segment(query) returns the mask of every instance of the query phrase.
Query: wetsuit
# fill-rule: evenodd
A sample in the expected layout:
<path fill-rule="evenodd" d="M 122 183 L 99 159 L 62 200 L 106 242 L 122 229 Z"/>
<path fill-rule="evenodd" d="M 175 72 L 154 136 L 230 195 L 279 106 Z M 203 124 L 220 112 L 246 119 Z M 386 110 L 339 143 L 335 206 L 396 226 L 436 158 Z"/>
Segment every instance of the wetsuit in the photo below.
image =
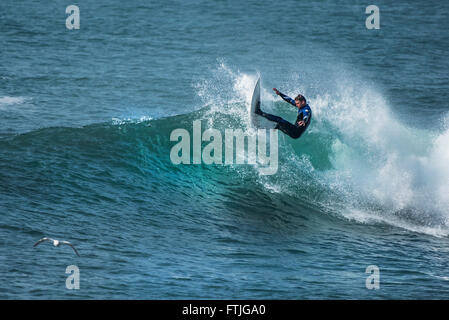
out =
<path fill-rule="evenodd" d="M 312 113 L 310 106 L 308 104 L 298 109 L 298 113 L 297 118 L 294 125 L 281 117 L 266 113 L 261 110 L 259 105 L 257 109 L 256 113 L 264 117 L 269 120 L 277 123 L 275 128 L 280 130 L 292 138 L 296 139 L 300 137 L 310 124 Z M 279 92 L 282 99 L 296 107 L 295 100 Z M 305 125 L 301 126 L 297 123 L 301 121 L 305 121 Z"/>

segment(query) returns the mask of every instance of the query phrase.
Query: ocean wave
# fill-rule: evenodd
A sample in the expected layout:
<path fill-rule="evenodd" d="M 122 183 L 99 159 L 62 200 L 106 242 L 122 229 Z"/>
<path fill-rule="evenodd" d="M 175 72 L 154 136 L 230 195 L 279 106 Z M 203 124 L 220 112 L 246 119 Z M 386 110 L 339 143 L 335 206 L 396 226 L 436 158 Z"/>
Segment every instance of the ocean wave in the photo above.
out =
<path fill-rule="evenodd" d="M 234 72 L 224 64 L 215 71 L 216 77 L 196 85 L 205 105 L 193 112 L 159 119 L 144 117 L 137 119 L 114 119 L 109 122 L 77 128 L 46 128 L 15 136 L 6 142 L 13 149 L 25 150 L 45 164 L 48 154 L 54 154 L 55 171 L 66 170 L 67 164 L 58 164 L 58 159 L 65 155 L 73 161 L 72 167 L 107 172 L 112 185 L 114 173 L 126 176 L 125 180 L 137 188 L 147 189 L 149 176 L 154 182 L 150 188 L 153 199 L 171 199 L 168 191 L 183 194 L 182 190 L 189 190 L 188 198 L 202 199 L 219 198 L 215 205 L 221 206 L 225 203 L 240 206 L 248 202 L 248 191 L 261 190 L 253 195 L 252 201 L 267 204 L 267 198 L 273 197 L 284 204 L 283 211 L 295 212 L 308 209 L 366 224 L 386 224 L 416 232 L 440 236 L 449 236 L 448 214 L 449 210 L 449 170 L 447 166 L 449 159 L 449 130 L 438 133 L 409 127 L 396 119 L 386 100 L 373 88 L 361 85 L 351 86 L 347 83 L 337 89 L 323 88 L 319 94 L 307 96 L 314 113 L 310 129 L 298 140 L 293 140 L 279 133 L 279 169 L 275 175 L 262 175 L 258 165 L 174 165 L 170 160 L 170 150 L 176 142 L 170 141 L 170 133 L 179 128 L 192 132 L 192 121 L 201 120 L 203 131 L 212 127 L 222 132 L 228 128 L 251 130 L 248 118 L 250 96 L 258 75 Z M 264 108 L 288 118 L 293 114 L 265 87 L 262 91 Z M 213 201 L 200 199 L 205 207 Z M 83 175 L 87 179 L 96 175 L 92 173 Z M 21 162 L 19 151 L 16 161 Z M 29 169 L 36 170 L 36 164 Z"/>

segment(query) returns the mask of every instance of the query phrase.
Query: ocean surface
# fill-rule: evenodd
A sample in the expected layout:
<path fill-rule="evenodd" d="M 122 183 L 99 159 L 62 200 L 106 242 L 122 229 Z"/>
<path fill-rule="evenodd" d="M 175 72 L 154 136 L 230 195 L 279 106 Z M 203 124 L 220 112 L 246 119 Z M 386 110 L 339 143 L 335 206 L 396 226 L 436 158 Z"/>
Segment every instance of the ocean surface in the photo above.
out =
<path fill-rule="evenodd" d="M 0 1 L 0 299 L 449 299 L 449 42 L 449 2 L 445 1 L 236 1 L 83 1 L 76 3 L 80 10 L 80 30 L 67 30 L 65 22 L 70 1 Z M 202 128 L 252 130 L 247 114 L 254 85 L 260 76 L 262 88 L 262 109 L 294 121 L 296 111 L 273 93 L 273 86 L 293 97 L 302 92 L 313 110 L 313 122 L 298 141 L 279 133 L 279 168 L 275 175 L 262 175 L 258 165 L 173 164 L 169 155 L 176 142 L 169 139 L 173 130 L 181 128 L 191 132 L 194 120 L 201 120 Z M 380 8 L 380 29 L 366 29 L 366 6 L 373 4 Z M 66 289 L 66 267 L 75 264 L 80 271 L 80 290 Z M 80 253 L 78 258 L 69 246 L 53 247 L 49 242 L 32 247 L 43 236 L 72 242 Z M 379 289 L 366 289 L 367 267 L 379 267 Z"/>

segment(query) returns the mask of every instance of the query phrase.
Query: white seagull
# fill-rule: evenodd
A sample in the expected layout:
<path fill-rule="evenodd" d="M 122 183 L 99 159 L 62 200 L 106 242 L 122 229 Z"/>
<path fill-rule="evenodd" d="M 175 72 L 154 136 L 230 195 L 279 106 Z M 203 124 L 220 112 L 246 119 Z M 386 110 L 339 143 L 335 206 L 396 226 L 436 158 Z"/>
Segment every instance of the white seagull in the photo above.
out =
<path fill-rule="evenodd" d="M 76 249 L 70 242 L 66 241 L 62 241 L 53 239 L 46 237 L 44 237 L 35 243 L 33 247 L 35 247 L 41 243 L 42 242 L 47 241 L 51 241 L 55 247 L 59 247 L 61 245 L 67 245 L 71 247 L 73 247 L 72 248 L 78 256 L 80 256 L 77 250 Z"/>

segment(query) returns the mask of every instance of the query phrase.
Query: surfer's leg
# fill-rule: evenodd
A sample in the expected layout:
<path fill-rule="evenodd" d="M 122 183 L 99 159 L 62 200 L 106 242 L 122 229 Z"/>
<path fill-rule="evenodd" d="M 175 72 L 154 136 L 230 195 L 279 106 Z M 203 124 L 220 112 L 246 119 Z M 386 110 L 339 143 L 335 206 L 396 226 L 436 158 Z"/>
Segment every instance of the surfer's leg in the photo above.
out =
<path fill-rule="evenodd" d="M 275 129 L 279 129 L 280 130 L 292 138 L 295 139 L 299 138 L 305 130 L 304 129 L 294 125 L 284 120 L 286 122 L 281 122 L 276 125 Z"/>
<path fill-rule="evenodd" d="M 263 112 L 259 108 L 260 112 L 256 114 L 258 114 L 271 121 L 279 123 L 287 122 L 286 120 L 278 116 L 277 116 Z"/>
<path fill-rule="evenodd" d="M 277 123 L 275 129 L 278 129 L 289 136 L 294 139 L 296 139 L 300 137 L 304 130 L 303 129 L 299 127 L 294 125 L 281 117 L 270 114 L 264 112 L 260 109 L 260 105 L 257 105 L 255 113 L 269 120 Z"/>

